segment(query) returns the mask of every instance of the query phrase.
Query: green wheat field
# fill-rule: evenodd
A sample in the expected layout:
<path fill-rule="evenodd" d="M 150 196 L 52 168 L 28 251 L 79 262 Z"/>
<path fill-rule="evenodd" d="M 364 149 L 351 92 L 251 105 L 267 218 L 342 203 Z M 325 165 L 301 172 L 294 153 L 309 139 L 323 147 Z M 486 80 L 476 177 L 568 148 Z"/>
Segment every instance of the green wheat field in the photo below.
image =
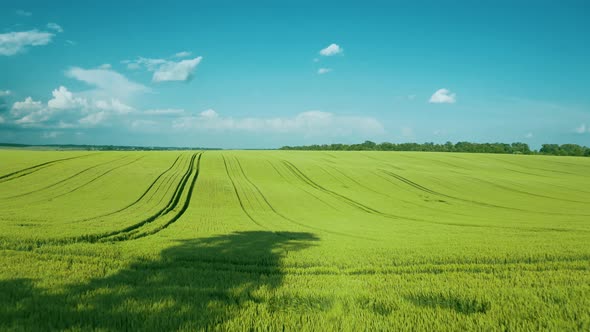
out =
<path fill-rule="evenodd" d="M 590 330 L 590 158 L 543 156 L 402 152 L 200 151 L 135 152 L 45 151 L 2 150 L 0 154 L 0 330 L 133 331 L 264 330 L 363 331 L 400 330 Z"/>

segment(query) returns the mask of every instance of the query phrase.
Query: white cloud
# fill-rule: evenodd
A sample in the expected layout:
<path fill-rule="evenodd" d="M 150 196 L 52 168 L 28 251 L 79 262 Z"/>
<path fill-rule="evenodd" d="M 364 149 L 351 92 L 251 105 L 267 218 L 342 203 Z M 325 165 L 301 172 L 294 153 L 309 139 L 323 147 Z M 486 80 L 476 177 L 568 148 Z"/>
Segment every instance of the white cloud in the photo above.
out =
<path fill-rule="evenodd" d="M 101 65 L 97 68 L 100 69 L 110 69 L 112 68 L 111 64 L 106 63 Z"/>
<path fill-rule="evenodd" d="M 324 74 L 331 72 L 333 70 L 330 68 L 319 68 L 317 72 L 317 73 L 321 75 Z"/>
<path fill-rule="evenodd" d="M 202 118 L 209 119 L 213 119 L 218 117 L 219 116 L 217 112 L 216 111 L 212 109 L 208 109 L 200 113 L 200 115 Z"/>
<path fill-rule="evenodd" d="M 148 110 L 141 112 L 144 114 L 149 115 L 153 115 L 157 116 L 162 115 L 162 116 L 169 115 L 177 115 L 182 114 L 186 111 L 182 109 L 151 109 L 153 110 Z"/>
<path fill-rule="evenodd" d="M 94 113 L 90 114 L 85 117 L 78 120 L 79 123 L 86 126 L 95 126 L 103 122 L 107 119 L 107 113 L 104 111 Z"/>
<path fill-rule="evenodd" d="M 59 33 L 62 33 L 64 31 L 62 27 L 56 23 L 48 23 L 47 26 L 47 28 L 55 31 Z"/>
<path fill-rule="evenodd" d="M 194 71 L 202 59 L 202 57 L 198 57 L 190 60 L 183 60 L 179 62 L 169 62 L 159 67 L 159 69 L 154 72 L 152 79 L 154 82 L 173 81 L 185 81 L 189 80 L 192 76 Z"/>
<path fill-rule="evenodd" d="M 131 81 L 124 76 L 115 71 L 107 69 L 85 69 L 77 67 L 74 67 L 69 69 L 66 73 L 67 76 L 86 83 L 97 88 L 87 93 L 98 99 L 105 98 L 120 98 L 124 99 L 133 95 L 150 91 L 150 89 L 141 84 Z"/>
<path fill-rule="evenodd" d="M 582 133 L 590 132 L 590 128 L 587 127 L 586 124 L 581 124 L 579 127 L 575 128 L 575 132 L 579 134 L 584 134 Z"/>
<path fill-rule="evenodd" d="M 65 42 L 69 45 L 76 45 L 76 42 L 75 42 L 71 40 L 65 40 Z"/>
<path fill-rule="evenodd" d="M 87 100 L 83 98 L 74 97 L 72 93 L 64 86 L 61 86 L 57 89 L 53 90 L 52 94 L 54 98 L 48 101 L 48 107 L 58 109 L 69 109 L 87 107 Z"/>
<path fill-rule="evenodd" d="M 61 135 L 62 135 L 62 132 L 56 131 L 51 131 L 49 132 L 43 132 L 41 136 L 41 138 L 46 139 L 52 139 L 56 138 Z"/>
<path fill-rule="evenodd" d="M 104 111 L 112 111 L 119 114 L 125 114 L 133 112 L 134 108 L 123 103 L 119 100 L 114 98 L 109 99 L 111 100 L 97 100 L 94 105 L 96 109 Z"/>
<path fill-rule="evenodd" d="M 532 132 L 530 132 L 526 134 L 525 137 L 526 138 L 532 138 L 534 136 Z"/>
<path fill-rule="evenodd" d="M 122 117 L 128 114 L 135 113 L 135 109 L 116 98 L 91 98 L 80 96 L 83 93 L 73 93 L 63 86 L 61 86 L 52 92 L 53 97 L 45 104 L 40 101 L 35 101 L 29 96 L 23 101 L 14 102 L 10 115 L 14 118 L 14 123 L 20 125 L 30 127 L 55 128 L 73 128 L 83 126 L 94 126 L 102 123 L 111 118 L 118 119 L 129 119 Z"/>
<path fill-rule="evenodd" d="M 32 13 L 24 10 L 18 9 L 20 10 L 16 10 L 16 14 L 20 16 L 27 17 L 33 16 L 32 15 Z"/>
<path fill-rule="evenodd" d="M 127 64 L 128 69 L 138 69 L 142 67 L 140 66 L 144 66 L 147 70 L 151 71 L 155 71 L 156 70 L 162 65 L 167 63 L 169 61 L 162 59 L 155 59 L 139 57 L 137 60 L 129 60 L 121 61 L 126 64 Z"/>
<path fill-rule="evenodd" d="M 52 115 L 53 111 L 49 109 L 45 108 L 41 108 L 35 111 L 32 111 L 24 116 L 16 120 L 15 123 L 26 126 L 40 126 L 44 122 L 48 121 Z"/>
<path fill-rule="evenodd" d="M 180 58 L 187 57 L 191 55 L 191 52 L 185 51 L 181 51 L 183 52 L 179 52 L 174 55 L 174 57 Z"/>
<path fill-rule="evenodd" d="M 8 96 L 11 95 L 11 91 L 9 90 L 0 90 L 0 97 Z"/>
<path fill-rule="evenodd" d="M 331 56 L 339 54 L 343 52 L 343 50 L 339 45 L 332 43 L 334 44 L 331 44 L 327 47 L 321 50 L 320 50 L 319 54 L 323 56 Z"/>
<path fill-rule="evenodd" d="M 24 101 L 15 102 L 13 105 L 10 113 L 12 117 L 17 118 L 14 123 L 27 125 L 47 120 L 50 116 L 50 112 L 43 106 L 42 102 L 38 101 L 34 101 L 31 97 L 27 97 Z"/>
<path fill-rule="evenodd" d="M 31 98 L 33 97 L 28 97 L 23 101 L 19 102 L 15 102 L 12 107 L 12 110 L 17 112 L 22 111 L 28 111 L 37 110 L 41 108 L 42 108 L 42 103 L 39 101 L 35 101 Z"/>
<path fill-rule="evenodd" d="M 431 103 L 455 103 L 456 101 L 456 94 L 451 92 L 450 90 L 443 88 L 438 90 L 431 96 L 431 97 L 429 101 Z"/>
<path fill-rule="evenodd" d="M 316 63 L 320 61 L 320 59 L 318 58 L 314 58 L 313 61 L 314 62 Z"/>
<path fill-rule="evenodd" d="M 282 133 L 293 133 L 302 134 L 306 136 L 319 136 L 323 135 L 336 136 L 345 136 L 353 134 L 372 135 L 384 133 L 384 129 L 381 123 L 374 118 L 361 116 L 353 116 L 339 115 L 327 112 L 319 111 L 309 111 L 300 113 L 293 117 L 259 118 L 250 117 L 242 118 L 225 117 L 221 116 L 212 109 L 201 112 L 199 116 L 189 116 L 176 119 L 173 123 L 173 127 L 179 129 L 194 129 L 209 130 L 261 132 Z"/>
<path fill-rule="evenodd" d="M 152 82 L 176 81 L 186 81 L 191 79 L 196 68 L 202 60 L 201 56 L 191 59 L 187 59 L 176 62 L 163 59 L 156 59 L 139 57 L 137 60 L 126 60 L 121 62 L 127 65 L 127 69 L 135 70 L 144 67 L 149 71 L 154 72 L 152 78 Z"/>
<path fill-rule="evenodd" d="M 40 31 L 36 30 L 32 30 L 19 32 L 12 32 L 0 34 L 0 55 L 11 56 L 25 51 L 29 46 L 39 46 L 46 45 L 51 42 L 52 38 L 56 35 L 48 32 Z"/>
<path fill-rule="evenodd" d="M 5 123 L 5 119 L 1 116 L 0 117 L 0 124 Z"/>

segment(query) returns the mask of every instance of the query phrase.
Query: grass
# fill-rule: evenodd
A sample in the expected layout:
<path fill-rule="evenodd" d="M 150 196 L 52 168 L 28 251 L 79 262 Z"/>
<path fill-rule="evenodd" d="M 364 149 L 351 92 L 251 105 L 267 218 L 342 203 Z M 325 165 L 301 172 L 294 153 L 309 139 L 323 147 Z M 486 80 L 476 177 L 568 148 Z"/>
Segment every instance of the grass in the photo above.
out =
<path fill-rule="evenodd" d="M 394 152 L 213 151 L 202 152 L 41 152 L 1 150 L 0 183 L 0 308 L 0 330 L 189 330 L 454 330 L 590 330 L 590 159 L 542 156 Z"/>

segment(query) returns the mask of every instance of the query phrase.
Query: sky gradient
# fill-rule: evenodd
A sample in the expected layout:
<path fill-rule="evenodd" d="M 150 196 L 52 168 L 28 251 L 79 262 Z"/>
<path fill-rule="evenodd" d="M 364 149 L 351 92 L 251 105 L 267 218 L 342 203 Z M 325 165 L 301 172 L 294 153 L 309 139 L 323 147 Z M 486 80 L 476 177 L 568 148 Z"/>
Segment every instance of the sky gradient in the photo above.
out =
<path fill-rule="evenodd" d="M 235 148 L 272 148 L 288 145 L 361 142 L 365 140 L 399 142 L 443 142 L 447 141 L 500 142 L 524 141 L 536 149 L 543 143 L 575 143 L 590 146 L 590 3 L 586 1 L 496 1 L 485 4 L 457 1 L 379 2 L 307 1 L 287 2 L 173 1 L 147 5 L 138 1 L 102 1 L 93 5 L 70 1 L 3 1 L 0 13 L 0 142 L 39 144 L 105 144 L 155 146 L 193 146 Z"/>

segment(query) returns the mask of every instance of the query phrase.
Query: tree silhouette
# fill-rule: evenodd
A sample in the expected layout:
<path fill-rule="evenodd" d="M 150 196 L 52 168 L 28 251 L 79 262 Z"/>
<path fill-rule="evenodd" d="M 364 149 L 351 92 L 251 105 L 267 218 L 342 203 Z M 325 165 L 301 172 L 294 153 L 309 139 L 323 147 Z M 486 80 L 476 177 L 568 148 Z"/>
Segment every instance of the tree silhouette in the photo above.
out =
<path fill-rule="evenodd" d="M 94 330 L 206 330 L 218 327 L 229 320 L 241 318 L 236 316 L 244 307 L 253 306 L 268 298 L 259 294 L 270 293 L 282 284 L 284 274 L 281 268 L 281 258 L 290 251 L 303 250 L 319 239 L 310 233 L 277 233 L 260 231 L 256 232 L 240 232 L 203 239 L 185 240 L 161 252 L 159 260 L 137 261 L 114 275 L 71 286 L 57 293 L 35 287 L 31 279 L 16 279 L 0 282 L 0 330 L 61 330 L 65 329 Z M 256 328 L 256 324 L 265 322 L 246 321 L 244 328 Z"/>

